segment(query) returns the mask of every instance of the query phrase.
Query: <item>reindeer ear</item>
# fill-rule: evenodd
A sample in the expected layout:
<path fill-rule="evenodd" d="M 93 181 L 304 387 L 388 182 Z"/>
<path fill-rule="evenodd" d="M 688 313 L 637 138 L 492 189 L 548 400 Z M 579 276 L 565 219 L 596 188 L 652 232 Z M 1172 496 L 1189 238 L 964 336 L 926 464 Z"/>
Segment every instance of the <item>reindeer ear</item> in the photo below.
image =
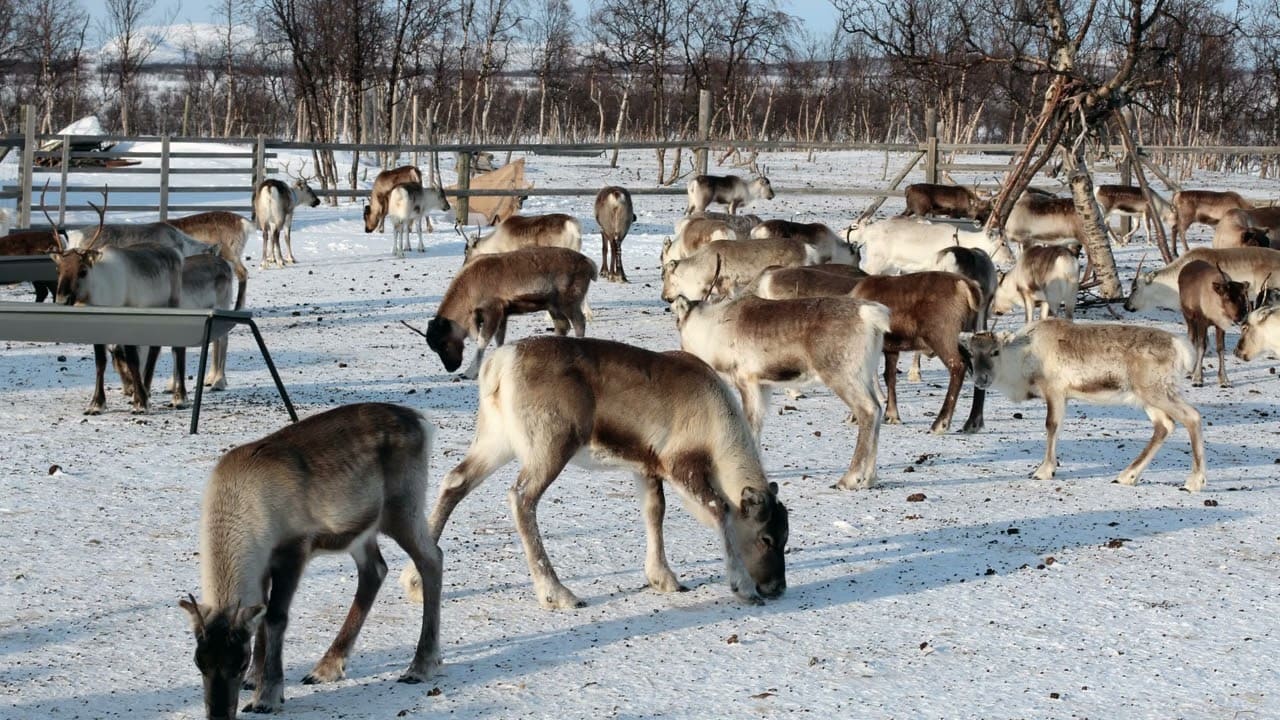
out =
<path fill-rule="evenodd" d="M 193 631 L 198 637 L 203 636 L 204 632 L 205 618 L 208 612 L 208 607 L 202 607 L 191 594 L 187 598 L 179 599 L 179 606 L 189 614 Z"/>
<path fill-rule="evenodd" d="M 255 632 L 265 615 L 266 610 L 266 606 L 262 604 L 257 604 L 246 608 L 242 608 L 237 611 L 233 619 L 232 626 L 235 628 L 241 629 L 251 633 Z"/>
<path fill-rule="evenodd" d="M 740 499 L 739 507 L 741 516 L 758 519 L 763 515 L 763 511 L 767 500 L 766 494 L 760 490 L 749 486 L 743 488 Z"/>

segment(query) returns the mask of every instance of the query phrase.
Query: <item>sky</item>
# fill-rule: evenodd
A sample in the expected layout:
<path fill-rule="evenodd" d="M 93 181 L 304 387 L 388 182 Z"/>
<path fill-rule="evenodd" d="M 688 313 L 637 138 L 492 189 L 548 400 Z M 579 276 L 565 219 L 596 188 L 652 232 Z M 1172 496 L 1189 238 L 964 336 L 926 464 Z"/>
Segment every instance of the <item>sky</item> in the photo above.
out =
<path fill-rule="evenodd" d="M 155 8 L 147 19 L 147 23 L 160 23 L 172 13 L 177 23 L 215 21 L 214 1 L 209 0 L 157 0 Z M 809 31 L 825 34 L 834 28 L 839 16 L 828 0 L 782 0 L 781 5 L 782 9 L 790 14 L 799 17 Z M 588 12 L 591 4 L 589 0 L 572 0 L 575 12 L 583 18 Z M 101 16 L 103 5 L 92 0 L 84 4 L 95 19 Z"/>

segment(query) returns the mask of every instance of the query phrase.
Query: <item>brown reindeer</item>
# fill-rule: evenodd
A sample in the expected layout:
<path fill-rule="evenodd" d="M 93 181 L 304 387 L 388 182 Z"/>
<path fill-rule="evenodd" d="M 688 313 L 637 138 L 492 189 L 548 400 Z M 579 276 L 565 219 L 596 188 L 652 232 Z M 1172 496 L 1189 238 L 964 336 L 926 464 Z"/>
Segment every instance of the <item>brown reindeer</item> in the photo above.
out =
<path fill-rule="evenodd" d="M 388 196 L 392 189 L 401 183 L 416 183 L 422 186 L 422 175 L 419 169 L 411 164 L 382 171 L 376 176 L 371 190 L 369 204 L 364 207 L 364 226 L 367 233 L 375 229 L 380 233 L 385 232 L 385 223 L 388 205 Z"/>
<path fill-rule="evenodd" d="M 979 223 L 985 223 L 992 209 L 990 193 L 980 194 L 972 189 L 960 186 L 929 183 L 916 183 L 908 186 L 904 191 L 906 206 L 902 216 L 939 216 L 955 218 L 970 218 Z"/>
<path fill-rule="evenodd" d="M 1214 226 L 1232 209 L 1251 210 L 1254 206 L 1236 192 L 1227 191 L 1183 190 L 1174 193 L 1169 221 L 1173 227 L 1172 242 L 1175 248 L 1180 236 L 1184 250 L 1189 250 L 1186 232 L 1190 225 L 1198 223 Z"/>
<path fill-rule="evenodd" d="M 869 275 L 857 266 L 841 263 L 829 263 L 808 266 L 790 267 L 776 265 L 763 269 L 748 290 L 761 298 L 776 300 L 817 297 L 833 297 L 847 295 L 856 284 Z"/>
<path fill-rule="evenodd" d="M 0 238 L 0 256 L 20 256 L 43 255 L 53 253 L 60 253 L 64 250 L 61 238 L 55 228 L 53 232 L 41 230 L 31 230 L 14 232 Z M 38 302 L 43 302 L 47 297 L 55 292 L 56 283 L 45 281 L 32 281 Z"/>
<path fill-rule="evenodd" d="M 1202 260 L 1195 260 L 1186 264 L 1178 274 L 1179 299 L 1189 338 L 1195 351 L 1195 359 L 1192 371 L 1192 385 L 1198 387 L 1203 386 L 1203 358 L 1207 347 L 1208 331 L 1211 326 L 1215 329 L 1218 360 L 1218 379 L 1221 387 L 1229 387 L 1225 367 L 1225 331 L 1228 327 L 1242 323 L 1250 308 L 1249 283 L 1234 281 L 1220 266 L 1216 267 Z"/>
<path fill-rule="evenodd" d="M 168 224 L 189 235 L 199 241 L 217 248 L 221 258 L 231 264 L 238 281 L 238 287 L 235 300 L 235 310 L 243 309 L 247 287 L 248 271 L 242 261 L 245 247 L 255 228 L 252 222 L 234 213 L 223 211 L 211 211 L 169 220 Z"/>
<path fill-rule="evenodd" d="M 608 186 L 599 191 L 595 199 L 594 208 L 594 215 L 601 229 L 602 243 L 602 261 L 600 270 L 601 276 L 611 281 L 627 283 L 624 265 L 620 255 L 622 243 L 636 219 L 630 192 L 624 188 L 616 186 Z"/>

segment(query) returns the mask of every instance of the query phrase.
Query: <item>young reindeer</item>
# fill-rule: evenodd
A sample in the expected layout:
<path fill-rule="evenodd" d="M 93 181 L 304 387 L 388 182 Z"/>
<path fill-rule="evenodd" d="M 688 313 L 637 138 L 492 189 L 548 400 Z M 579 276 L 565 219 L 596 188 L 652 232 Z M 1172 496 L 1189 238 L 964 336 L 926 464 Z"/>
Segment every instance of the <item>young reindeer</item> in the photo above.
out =
<path fill-rule="evenodd" d="M 393 255 L 403 259 L 405 251 L 411 248 L 409 235 L 416 221 L 418 225 L 418 252 L 424 252 L 425 248 L 420 222 L 426 217 L 429 231 L 432 231 L 427 213 L 431 209 L 448 210 L 450 206 L 442 191 L 437 187 L 427 188 L 417 182 L 404 182 L 393 187 L 386 195 L 382 219 L 390 219 L 393 226 Z M 365 207 L 365 233 L 371 233 L 376 225 L 369 211 L 370 206 Z"/>
<path fill-rule="evenodd" d="M 734 241 L 747 237 L 738 232 L 726 221 L 698 216 L 683 218 L 675 224 L 675 241 L 668 237 L 664 241 L 660 257 L 662 264 L 665 266 L 672 261 L 682 260 L 693 255 L 709 243 L 720 241 Z"/>
<path fill-rule="evenodd" d="M 263 244 L 261 268 L 266 269 L 273 266 L 282 268 L 287 264 L 296 264 L 291 248 L 291 228 L 294 209 L 300 205 L 315 207 L 321 202 L 304 178 L 300 177 L 295 180 L 292 188 L 279 180 L 268 178 L 261 181 L 254 188 L 252 199 L 253 215 L 262 234 Z M 280 234 L 283 229 L 285 236 L 285 254 L 281 256 L 280 243 Z"/>
<path fill-rule="evenodd" d="M 508 252 L 516 249 L 532 247 L 557 247 L 581 252 L 581 225 L 573 216 L 561 213 L 551 214 L 523 216 L 513 215 L 501 221 L 489 235 L 468 237 L 464 262 L 470 262 L 482 255 Z"/>
<path fill-rule="evenodd" d="M 423 178 L 421 172 L 416 166 L 406 165 L 395 168 L 381 171 L 375 178 L 370 194 L 369 204 L 365 206 L 364 215 L 365 230 L 367 234 L 375 229 L 381 233 L 385 231 L 385 223 L 388 207 L 388 196 L 392 189 L 403 183 L 412 183 L 423 184 Z"/>
<path fill-rule="evenodd" d="M 1002 315 L 1010 311 L 1016 303 L 1024 307 L 1025 323 L 1033 322 L 1035 309 L 1039 307 L 1041 319 L 1057 315 L 1061 304 L 1063 317 L 1073 319 L 1079 285 L 1079 263 L 1074 249 L 1058 245 L 1032 245 L 1025 249 L 1013 269 L 1001 278 L 992 303 L 992 312 Z"/>
<path fill-rule="evenodd" d="M 1234 352 L 1237 357 L 1246 362 L 1265 355 L 1280 356 L 1280 304 L 1268 303 L 1261 305 L 1249 313 L 1241 329 L 1240 338 Z"/>
<path fill-rule="evenodd" d="M 683 349 L 703 360 L 733 383 L 740 393 L 748 422 L 758 442 L 773 385 L 795 387 L 823 383 L 846 403 L 858 425 L 858 437 L 851 465 L 837 486 L 844 489 L 870 488 L 876 481 L 875 466 L 882 409 L 877 396 L 876 375 L 885 332 L 890 328 L 889 310 L 881 304 L 841 297 L 768 300 L 751 295 L 714 303 L 692 301 L 680 295 L 672 306 Z"/>
<path fill-rule="evenodd" d="M 1015 334 L 982 333 L 965 338 L 972 358 L 975 386 L 986 389 L 996 387 L 1015 403 L 1042 396 L 1047 404 L 1045 457 L 1032 476 L 1040 480 L 1052 479 L 1057 469 L 1056 442 L 1068 399 L 1080 399 L 1095 403 L 1116 403 L 1142 407 L 1154 424 L 1153 437 L 1133 462 L 1118 476 L 1117 483 L 1133 486 L 1174 427 L 1175 420 L 1187 428 L 1191 441 L 1192 469 L 1183 489 L 1196 493 L 1205 485 L 1204 452 L 1199 413 L 1182 398 L 1177 388 L 1183 373 L 1191 368 L 1193 356 L 1189 342 L 1164 331 L 1129 324 L 1107 323 L 1078 324 L 1054 318 L 1031 323 Z"/>
<path fill-rule="evenodd" d="M 691 256 L 680 260 L 671 260 L 664 265 L 662 299 L 670 304 L 678 296 L 705 298 L 710 294 L 733 295 L 753 282 L 763 269 L 776 265 L 788 267 L 819 264 L 816 250 L 801 241 L 793 239 L 763 239 L 765 240 L 713 241 Z"/>
<path fill-rule="evenodd" d="M 606 340 L 538 336 L 496 350 L 481 372 L 475 435 L 465 457 L 444 479 L 429 521 L 432 537 L 438 539 L 457 504 L 499 468 L 518 457 L 521 467 L 507 498 L 524 548 L 538 603 L 545 609 L 571 609 L 585 604 L 560 581 L 545 550 L 537 520 L 538 501 L 570 461 L 593 469 L 618 468 L 632 471 L 638 484 L 647 534 L 645 575 L 651 587 L 661 593 L 685 590 L 666 560 L 662 525 L 665 512 L 664 482 L 678 493 L 692 514 L 722 535 L 729 586 L 738 597 L 755 605 L 785 592 L 785 549 L 789 532 L 787 510 L 777 497 L 778 484 L 767 481 L 758 451 L 740 406 L 713 369 L 683 351 L 660 353 Z M 412 598 L 421 593 L 414 571 L 407 567 L 400 580 Z"/>
<path fill-rule="evenodd" d="M 688 202 L 687 215 L 705 211 L 711 203 L 727 204 L 729 215 L 735 215 L 738 208 L 759 199 L 773 199 L 775 195 L 768 177 L 760 175 L 749 182 L 736 175 L 721 176 L 711 175 L 698 175 L 687 182 L 687 196 Z"/>
<path fill-rule="evenodd" d="M 333 643 L 303 681 L 306 685 L 343 679 L 347 658 L 388 570 L 377 544 L 378 533 L 389 535 L 408 554 L 421 576 L 427 577 L 421 629 L 414 657 L 399 682 L 422 683 L 438 668 L 442 556 L 425 523 L 425 497 L 434 429 L 421 414 L 411 408 L 379 403 L 345 405 L 305 419 L 254 442 L 231 449 L 219 460 L 205 489 L 200 525 L 201 602 L 190 595 L 178 603 L 190 616 L 196 642 L 194 660 L 203 677 L 206 716 L 234 720 L 246 668 L 255 693 L 243 712 L 267 713 L 279 711 L 284 700 L 282 650 L 290 605 L 307 563 L 318 552 L 347 552 L 356 561 L 358 577 L 354 601 Z"/>
<path fill-rule="evenodd" d="M 1229 327 L 1243 322 L 1250 309 L 1249 282 L 1237 282 L 1221 269 L 1201 260 L 1195 260 L 1184 265 L 1178 275 L 1180 304 L 1189 337 L 1195 351 L 1195 360 L 1192 372 L 1192 386 L 1203 387 L 1203 358 L 1208 344 L 1208 331 L 1211 326 L 1215 329 L 1218 362 L 1218 379 L 1221 387 L 1229 387 L 1225 367 L 1225 330 Z"/>
<path fill-rule="evenodd" d="M 467 263 L 450 283 L 435 317 L 428 323 L 426 333 L 404 323 L 427 340 L 429 347 L 439 355 L 447 371 L 452 373 L 461 365 L 466 339 L 470 338 L 478 343 L 475 359 L 464 375 L 470 379 L 476 379 L 486 347 L 493 338 L 499 347 L 504 345 L 508 316 L 545 310 L 551 315 L 557 335 L 565 335 L 571 324 L 577 337 L 585 336 L 586 293 L 597 271 L 593 262 L 580 253 L 557 247 L 531 247 L 493 255 L 478 256 Z"/>
<path fill-rule="evenodd" d="M 156 244 L 140 244 L 121 247 L 97 247 L 98 234 L 90 241 L 88 249 L 74 249 L 51 254 L 58 271 L 55 300 L 59 304 L 116 307 L 178 307 L 181 298 L 183 257 L 174 247 Z M 126 388 L 132 386 L 133 413 L 146 413 L 148 408 L 148 397 L 139 366 L 137 346 L 125 346 L 122 351 L 124 368 L 121 375 Z M 106 366 L 106 345 L 94 345 L 96 371 L 95 390 L 85 415 L 99 415 L 105 407 L 104 375 Z M 99 213 L 101 230 L 105 217 L 105 210 L 93 206 Z"/>
<path fill-rule="evenodd" d="M 621 246 L 636 218 L 630 193 L 627 189 L 616 186 L 607 186 L 596 195 L 594 206 L 594 215 L 601 229 L 602 245 L 602 253 L 601 276 L 611 281 L 627 283 L 625 269 L 621 256 Z"/>
<path fill-rule="evenodd" d="M 1141 188 L 1127 185 L 1101 184 L 1094 187 L 1094 197 L 1107 230 L 1122 245 L 1127 245 L 1135 233 L 1145 224 L 1148 239 L 1153 237 L 1154 222 L 1162 222 L 1162 218 L 1172 216 L 1171 204 L 1153 190 L 1149 191 L 1156 207 L 1151 208 Z M 1119 216 L 1141 221 L 1133 224 L 1127 234 L 1120 236 L 1111 228 L 1109 221 L 1112 216 Z"/>

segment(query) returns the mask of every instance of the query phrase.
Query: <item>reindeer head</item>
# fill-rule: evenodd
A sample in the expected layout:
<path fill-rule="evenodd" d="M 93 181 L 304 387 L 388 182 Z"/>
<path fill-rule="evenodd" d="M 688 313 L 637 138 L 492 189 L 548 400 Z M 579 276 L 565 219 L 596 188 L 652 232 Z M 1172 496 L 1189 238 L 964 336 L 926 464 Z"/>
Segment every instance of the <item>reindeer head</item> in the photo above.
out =
<path fill-rule="evenodd" d="M 58 277 L 56 284 L 55 303 L 67 305 L 87 303 L 89 286 L 87 280 L 93 266 L 102 257 L 102 251 L 95 249 L 74 249 L 49 254 L 57 267 Z"/>
<path fill-rule="evenodd" d="M 320 204 L 320 200 L 308 183 L 314 178 L 301 173 L 301 166 L 298 172 L 294 173 L 291 168 L 291 163 L 286 163 L 283 169 L 286 174 L 293 179 L 291 186 L 295 207 L 300 206 L 316 207 Z"/>
<path fill-rule="evenodd" d="M 237 715 L 239 693 L 251 656 L 251 641 L 266 612 L 264 605 L 217 611 L 198 603 L 189 595 L 187 599 L 180 600 L 179 605 L 190 614 L 196 641 L 194 660 L 203 677 L 205 707 L 208 718 L 234 720 Z"/>
<path fill-rule="evenodd" d="M 370 205 L 366 204 L 363 209 L 364 228 L 366 233 L 372 233 L 377 226 L 377 220 L 373 213 Z"/>
<path fill-rule="evenodd" d="M 1155 272 L 1142 273 L 1142 269 L 1146 255 L 1144 254 L 1137 267 L 1130 291 L 1124 306 L 1127 311 L 1133 312 L 1145 309 L 1150 306 L 1147 297 L 1150 293 L 1150 289 L 1155 279 Z"/>
<path fill-rule="evenodd" d="M 743 489 L 736 512 L 731 513 L 728 523 L 735 550 L 739 553 L 744 566 L 756 585 L 760 595 L 766 598 L 780 597 L 786 589 L 785 568 L 785 547 L 789 537 L 789 521 L 787 509 L 777 498 L 778 485 L 771 481 L 764 490 L 748 486 Z"/>
<path fill-rule="evenodd" d="M 465 338 L 467 334 L 466 329 L 449 319 L 438 316 L 429 321 L 425 332 L 402 320 L 401 323 L 426 339 L 429 347 L 438 354 L 447 371 L 451 372 L 456 371 L 462 362 Z M 475 320 L 478 332 L 481 319 L 480 312 L 476 313 Z"/>
<path fill-rule="evenodd" d="M 1224 314 L 1237 324 L 1243 323 L 1250 309 L 1249 282 L 1234 281 L 1220 266 L 1216 267 L 1220 276 L 1212 283 L 1213 292 L 1217 295 Z"/>
<path fill-rule="evenodd" d="M 753 198 L 770 200 L 774 198 L 775 194 L 768 177 L 762 174 L 751 181 L 748 187 L 749 192 Z"/>
<path fill-rule="evenodd" d="M 717 252 L 713 268 L 707 267 L 705 253 L 699 253 L 693 256 L 679 260 L 673 260 L 666 263 L 663 268 L 663 289 L 661 297 L 665 302 L 672 303 L 680 296 L 705 300 L 723 284 L 720 274 L 722 258 Z"/>
<path fill-rule="evenodd" d="M 975 387 L 985 390 L 994 384 L 1002 351 L 1007 347 L 1014 338 L 1013 333 L 1003 332 L 999 333 L 985 332 L 973 333 L 963 332 L 959 337 L 961 347 L 968 351 L 969 355 Z"/>

